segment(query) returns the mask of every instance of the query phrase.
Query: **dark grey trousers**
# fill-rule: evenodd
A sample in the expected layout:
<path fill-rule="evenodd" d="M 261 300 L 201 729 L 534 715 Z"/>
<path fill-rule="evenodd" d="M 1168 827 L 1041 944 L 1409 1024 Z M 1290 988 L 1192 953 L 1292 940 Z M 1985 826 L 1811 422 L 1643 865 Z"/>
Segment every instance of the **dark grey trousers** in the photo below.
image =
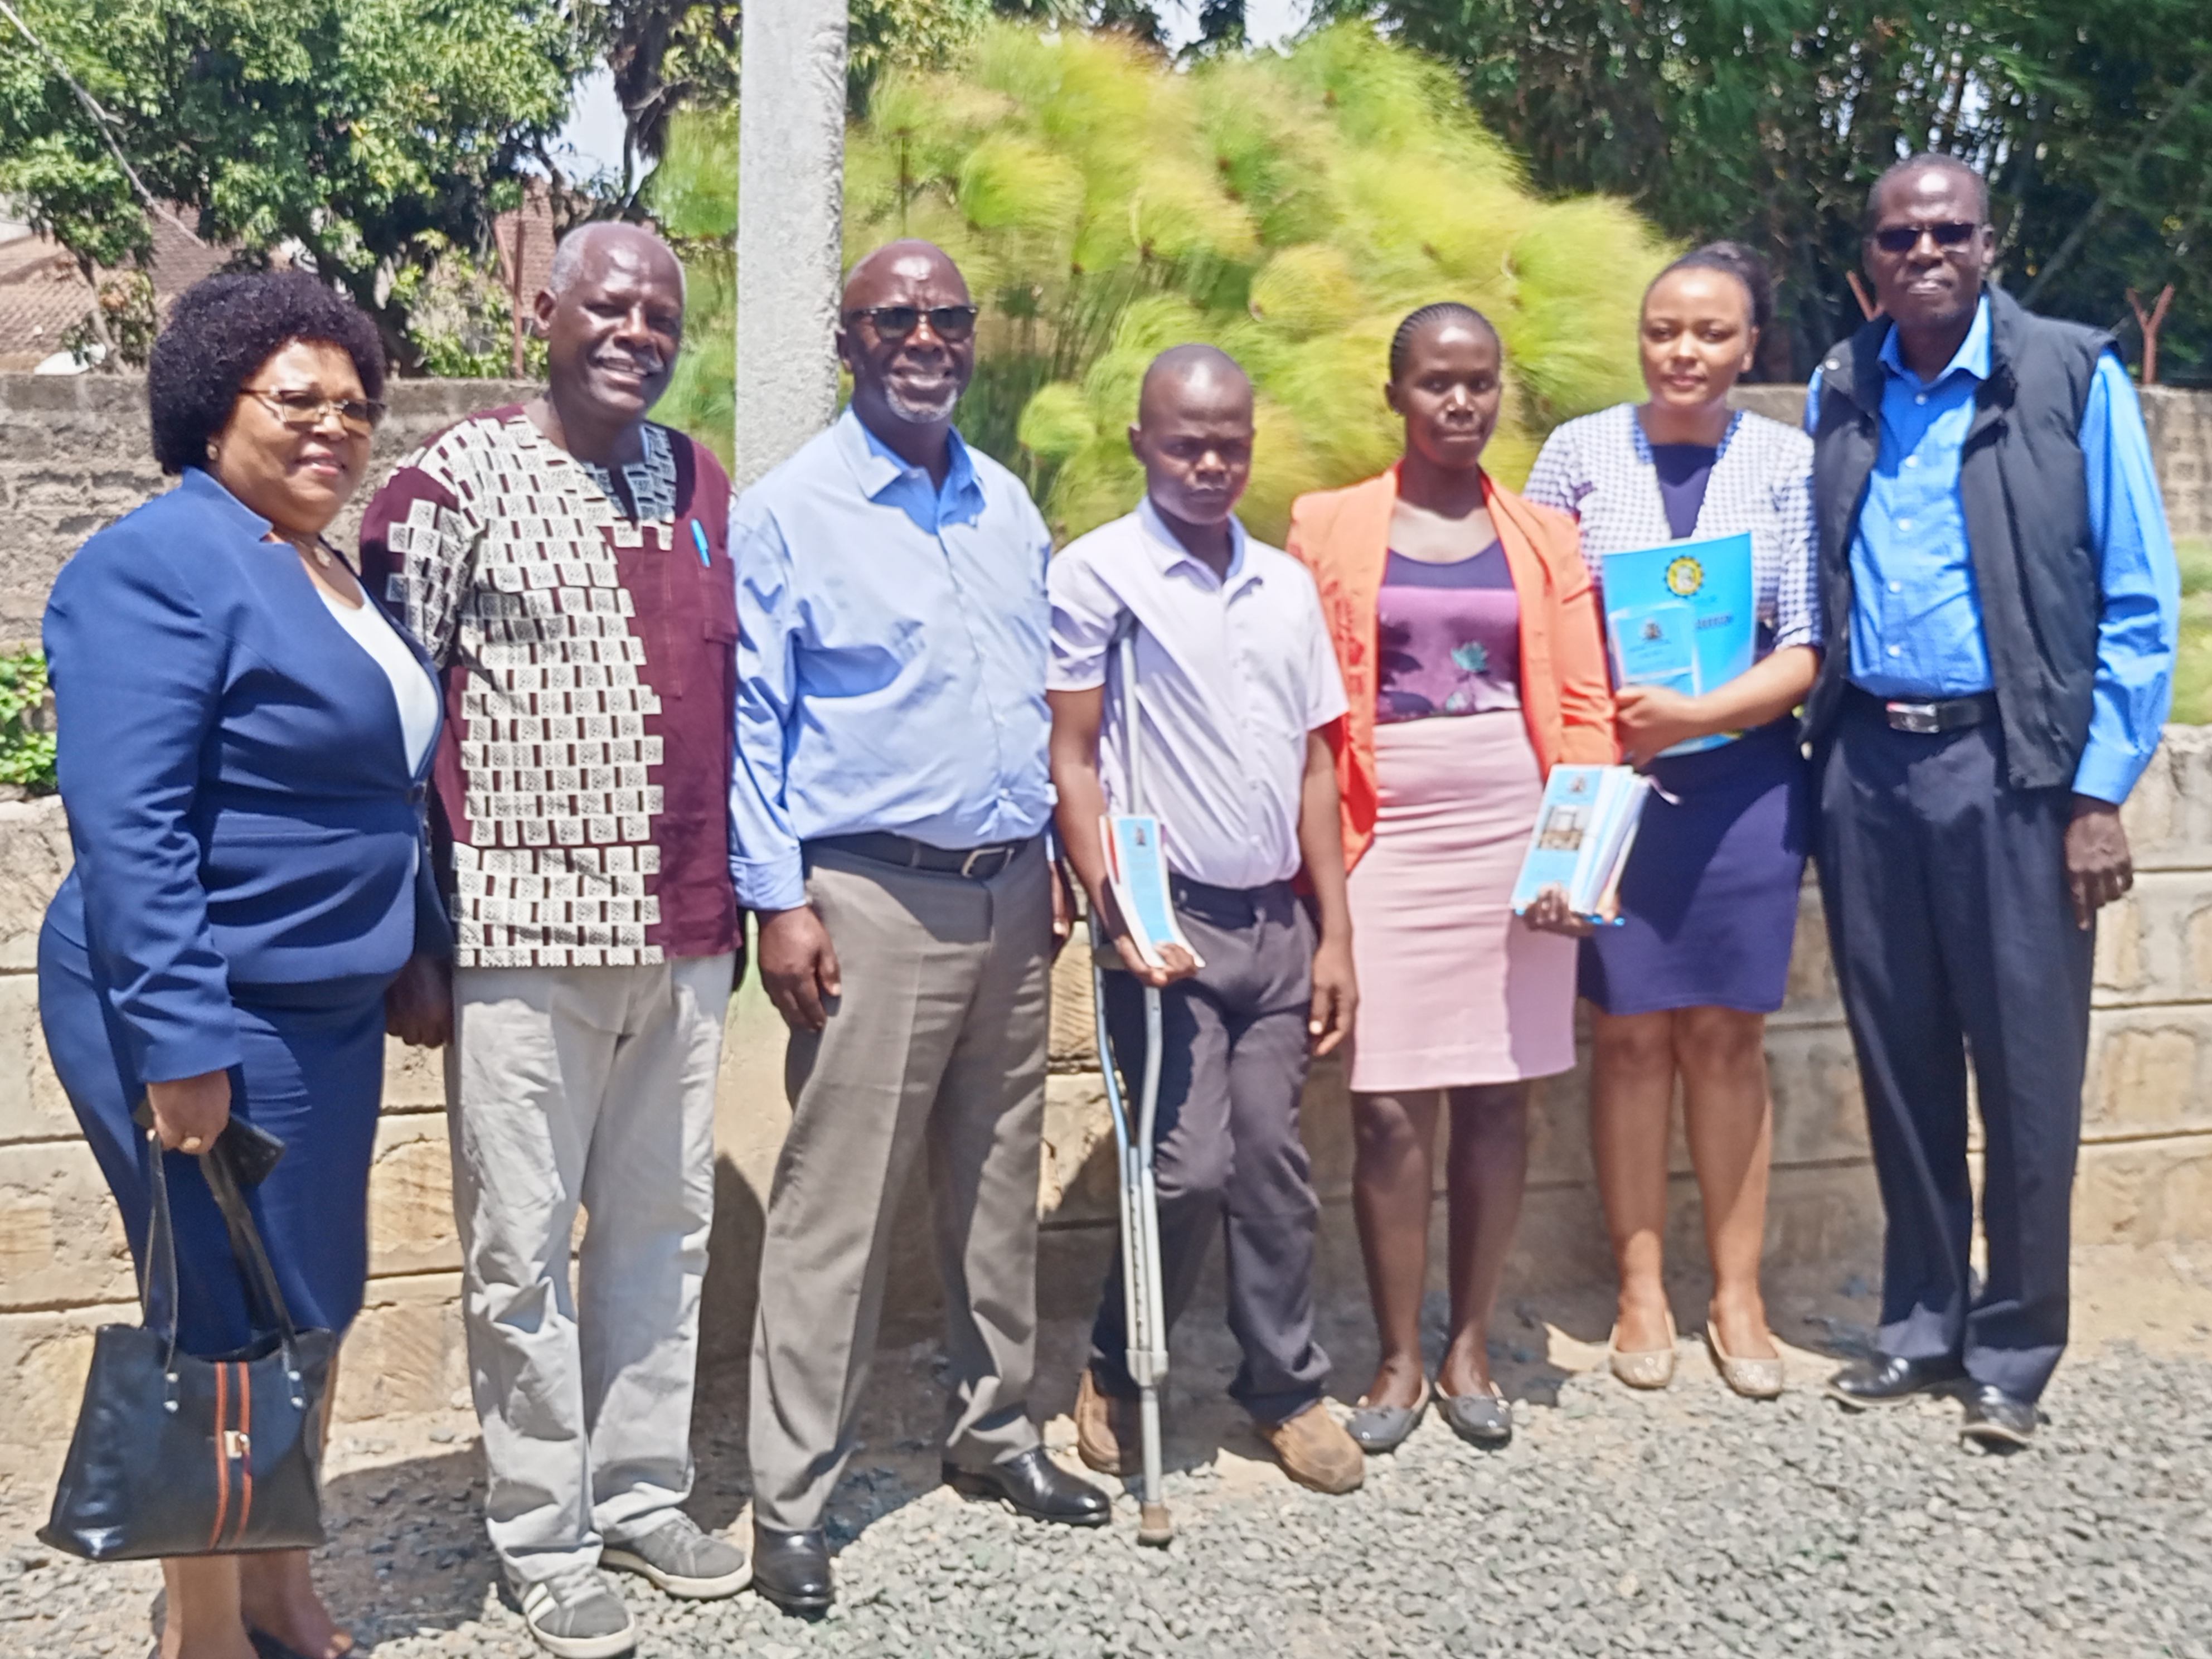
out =
<path fill-rule="evenodd" d="M 1288 1420 L 1322 1396 L 1329 1361 L 1313 1337 L 1312 1265 L 1318 1206 L 1297 1121 L 1308 1066 L 1314 927 L 1288 883 L 1237 892 L 1174 878 L 1172 890 L 1182 926 L 1206 966 L 1163 993 L 1163 1058 L 1155 1140 L 1164 1297 L 1170 1328 L 1190 1301 L 1217 1225 L 1226 1237 L 1229 1322 L 1244 1360 L 1229 1392 L 1263 1424 Z M 1143 988 L 1124 971 L 1105 975 L 1109 1033 L 1134 1117 L 1146 1055 Z M 1104 1392 L 1132 1398 L 1137 1390 L 1127 1370 L 1123 1279 L 1117 1255 L 1093 1329 L 1091 1368 Z"/>
<path fill-rule="evenodd" d="M 2007 783 L 2002 737 L 1994 722 L 1937 736 L 1893 732 L 1864 695 L 1852 695 L 1818 767 L 1821 801 L 1818 860 L 1832 951 L 1854 1041 L 1887 1226 L 1881 1348 L 1910 1358 L 1959 1358 L 1972 1377 L 2031 1401 L 2041 1395 L 2068 1339 L 2069 1211 L 2087 1051 L 2094 931 L 2077 928 L 2071 914 L 2063 849 L 2072 798 L 2066 788 L 2019 792 Z M 1988 1246 L 1988 1282 L 1970 1298 L 1968 1267 L 1974 1204 L 1969 1176 L 1966 1066 L 1971 1054 L 1985 1139 L 1983 1222 Z"/>

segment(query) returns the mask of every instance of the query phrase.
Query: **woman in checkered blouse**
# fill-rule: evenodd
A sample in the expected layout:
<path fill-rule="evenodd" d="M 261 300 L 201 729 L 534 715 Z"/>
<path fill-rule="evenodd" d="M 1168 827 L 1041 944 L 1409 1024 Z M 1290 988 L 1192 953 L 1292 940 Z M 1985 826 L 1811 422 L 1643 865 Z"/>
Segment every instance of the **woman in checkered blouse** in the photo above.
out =
<path fill-rule="evenodd" d="M 1620 1274 L 1619 1313 L 1609 1355 L 1614 1374 L 1632 1387 L 1663 1388 L 1674 1369 L 1674 1331 L 1662 1280 L 1669 1121 L 1676 1075 L 1682 1079 L 1687 1139 L 1700 1186 L 1716 1288 L 1705 1336 L 1729 1387 L 1758 1398 L 1781 1391 L 1782 1365 L 1766 1326 L 1759 1281 L 1771 1134 L 1763 1018 L 1782 1003 L 1809 832 L 1810 800 L 1792 712 L 1813 682 L 1820 651 L 1810 495 L 1811 442 L 1797 429 L 1729 409 L 1726 395 L 1752 363 L 1771 309 L 1765 270 L 1749 249 L 1723 242 L 1697 250 L 1662 272 L 1645 295 L 1639 338 L 1650 398 L 1564 423 L 1548 440 L 1527 485 L 1527 498 L 1575 514 L 1588 560 L 1680 539 L 1751 534 L 1759 657 L 1747 673 L 1696 698 L 1648 685 L 1618 691 L 1618 728 L 1624 757 L 1644 767 L 1666 792 L 1651 798 L 1620 889 L 1621 925 L 1583 943 L 1578 989 L 1596 1008 L 1591 1110 L 1596 1168 Z M 1741 732 L 1723 746 L 1662 759 L 1661 751 L 1692 738 Z"/>

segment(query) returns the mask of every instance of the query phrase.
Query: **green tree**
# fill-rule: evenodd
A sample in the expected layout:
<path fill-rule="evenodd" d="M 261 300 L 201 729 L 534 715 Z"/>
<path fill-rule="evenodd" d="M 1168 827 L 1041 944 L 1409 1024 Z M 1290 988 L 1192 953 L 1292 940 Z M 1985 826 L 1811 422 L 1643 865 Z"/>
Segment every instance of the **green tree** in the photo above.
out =
<path fill-rule="evenodd" d="M 519 199 L 520 173 L 562 124 L 570 85 L 586 61 L 589 43 L 558 0 L 12 0 L 44 54 L 17 28 L 0 20 L 0 188 L 92 270 L 143 262 L 151 245 L 148 211 L 124 163 L 150 193 L 191 212 L 204 239 L 236 243 L 248 259 L 288 251 L 349 293 L 377 322 L 394 360 L 412 368 L 420 355 L 407 329 L 406 299 L 444 247 L 485 248 L 492 214 Z M 56 59 L 107 118 L 105 132 L 54 65 Z"/>
<path fill-rule="evenodd" d="M 1956 0 L 1940 8 L 1900 6 L 1892 0 L 1319 0 L 1323 15 L 1370 16 L 1401 40 L 1453 64 L 1477 112 L 1528 160 L 1533 179 L 1547 191 L 1620 192 L 1680 238 L 1738 235 L 1766 251 L 1785 278 L 1784 330 L 1767 367 L 1777 375 L 1801 375 L 1861 313 L 1846 277 L 1856 266 L 1865 191 L 1883 168 L 1911 150 L 1930 148 L 1958 155 L 1990 173 L 2008 285 L 2043 308 L 2131 332 L 2124 289 L 2176 283 L 2175 320 L 2163 343 L 2172 368 L 2212 374 L 2212 240 L 2205 222 L 2212 167 L 2212 9 L 2199 0 Z"/>
<path fill-rule="evenodd" d="M 1261 534 L 1280 535 L 1292 495 L 1378 471 L 1396 456 L 1399 434 L 1380 397 L 1389 335 L 1407 309 L 1442 297 L 1467 300 L 1492 316 L 1507 346 L 1511 395 L 1491 458 L 1499 476 L 1516 483 L 1556 421 L 1634 394 L 1639 386 L 1632 337 L 1640 291 L 1667 252 L 1643 222 L 1615 201 L 1540 201 L 1524 189 L 1518 164 L 1468 112 L 1448 72 L 1354 24 L 1318 33 L 1286 56 L 1220 52 L 1182 73 L 1128 39 L 1066 32 L 1054 38 L 1003 23 L 985 31 L 954 72 L 896 72 L 878 87 L 868 118 L 850 131 L 845 186 L 848 256 L 901 234 L 931 237 L 954 254 L 984 307 L 977 377 L 959 416 L 969 439 L 1026 474 L 1060 534 L 1075 534 L 1128 509 L 1142 486 L 1123 437 L 1144 366 L 1158 349 L 1184 339 L 1216 342 L 1244 362 L 1260 390 L 1258 458 L 1246 516 Z M 670 223 L 711 245 L 734 223 L 732 143 L 726 120 L 679 116 L 652 198 Z M 727 445 L 730 369 L 726 252 L 695 263 L 690 347 L 665 410 L 712 443 Z"/>

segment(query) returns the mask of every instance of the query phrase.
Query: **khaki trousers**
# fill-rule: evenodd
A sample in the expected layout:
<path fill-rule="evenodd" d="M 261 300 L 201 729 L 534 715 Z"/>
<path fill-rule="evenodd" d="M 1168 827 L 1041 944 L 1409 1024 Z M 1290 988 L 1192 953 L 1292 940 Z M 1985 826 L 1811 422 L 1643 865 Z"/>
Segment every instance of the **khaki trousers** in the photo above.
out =
<path fill-rule="evenodd" d="M 817 1528 L 853 1447 L 857 1410 L 875 1346 L 897 1202 L 915 1161 L 927 1152 L 947 1312 L 946 1457 L 980 1468 L 1038 1443 L 1026 1407 L 1034 1361 L 1037 1216 L 1051 945 L 1050 874 L 1041 839 L 991 881 L 908 871 L 826 850 L 812 858 L 807 892 L 836 950 L 843 985 L 822 1034 L 793 1033 L 787 1054 L 787 1085 L 794 1113 L 775 1173 L 766 1222 L 751 1366 L 750 1443 L 757 1520 L 786 1532 Z"/>
<path fill-rule="evenodd" d="M 455 1032 L 447 1062 L 449 1118 L 472 1389 L 488 1462 L 487 1530 L 505 1568 L 525 1583 L 598 1562 L 603 1539 L 640 1536 L 666 1520 L 688 1495 L 693 1476 L 690 1440 L 701 1295 L 714 1206 L 714 1094 L 734 960 L 729 953 L 647 966 L 458 969 Z M 569 1245 L 580 1204 L 588 1217 L 572 1297 Z"/>

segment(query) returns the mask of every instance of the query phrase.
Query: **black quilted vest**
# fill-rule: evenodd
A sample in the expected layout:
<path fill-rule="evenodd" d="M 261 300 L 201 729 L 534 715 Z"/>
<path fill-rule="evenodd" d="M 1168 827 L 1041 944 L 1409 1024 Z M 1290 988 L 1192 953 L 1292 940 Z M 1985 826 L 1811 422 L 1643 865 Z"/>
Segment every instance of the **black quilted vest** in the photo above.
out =
<path fill-rule="evenodd" d="M 1962 453 L 1960 490 L 2012 787 L 2025 789 L 2070 786 L 2090 726 L 2101 597 L 2099 554 L 2090 534 L 2084 461 L 2077 436 L 2099 356 L 2114 346 L 2111 336 L 2081 325 L 2034 315 L 1993 284 L 1986 291 L 1991 314 L 1991 360 Z M 1851 547 L 1878 453 L 1881 401 L 1887 373 L 1878 356 L 1892 323 L 1876 317 L 1825 358 L 1814 469 L 1820 586 L 1828 647 L 1806 706 L 1804 735 L 1816 744 L 1834 727 L 1850 667 Z"/>

